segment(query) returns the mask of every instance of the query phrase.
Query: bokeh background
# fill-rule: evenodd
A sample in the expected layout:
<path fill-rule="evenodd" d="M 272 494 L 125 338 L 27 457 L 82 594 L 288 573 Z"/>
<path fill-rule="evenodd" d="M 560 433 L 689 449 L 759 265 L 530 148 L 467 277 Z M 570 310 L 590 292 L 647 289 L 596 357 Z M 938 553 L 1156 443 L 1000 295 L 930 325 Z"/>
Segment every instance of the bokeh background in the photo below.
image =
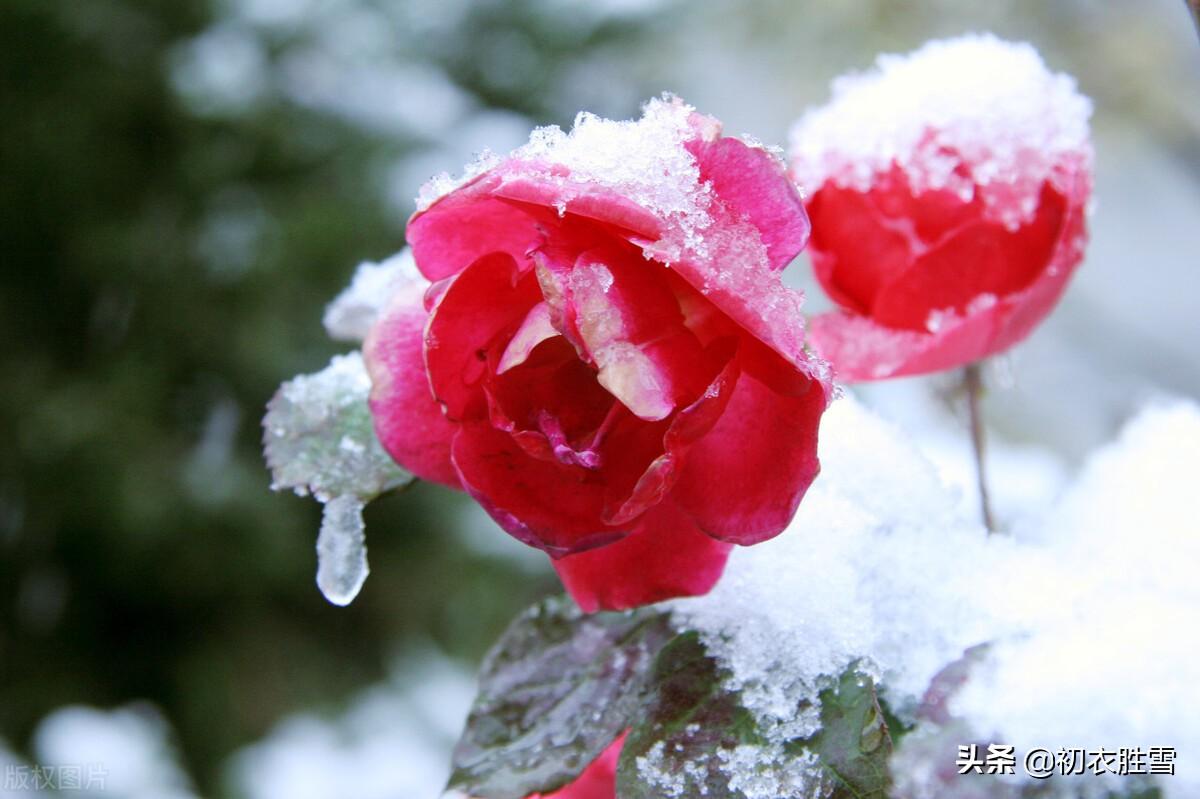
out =
<path fill-rule="evenodd" d="M 1160 394 L 1200 395 L 1200 45 L 1183 1 L 1003 0 L 993 3 L 638 0 L 4 0 L 0 19 L 0 581 L 0 796 L 25 795 L 14 775 L 35 764 L 93 768 L 110 797 L 436 797 L 480 657 L 514 613 L 557 585 L 541 557 L 504 537 L 462 496 L 425 484 L 376 502 L 366 512 L 372 573 L 358 601 L 343 610 L 325 603 L 314 586 L 317 504 L 270 491 L 259 448 L 262 407 L 282 379 L 322 368 L 341 348 L 324 337 L 320 312 L 362 260 L 380 260 L 400 248 L 419 184 L 439 171 L 455 171 L 484 147 L 501 153 L 523 142 L 535 124 L 568 124 L 579 109 L 627 119 L 645 98 L 670 89 L 738 132 L 785 145 L 787 128 L 806 106 L 823 101 L 833 75 L 870 64 L 878 51 L 908 51 L 929 38 L 980 30 L 1034 42 L 1054 69 L 1071 72 L 1095 102 L 1098 176 L 1090 253 L 1061 308 L 1031 340 L 992 369 L 988 403 L 1000 514 L 1011 521 L 1037 508 L 1141 403 Z M 970 477 L 950 379 L 906 380 L 864 393 L 880 411 L 907 426 L 970 503 Z M 801 261 L 788 277 L 809 284 Z"/>

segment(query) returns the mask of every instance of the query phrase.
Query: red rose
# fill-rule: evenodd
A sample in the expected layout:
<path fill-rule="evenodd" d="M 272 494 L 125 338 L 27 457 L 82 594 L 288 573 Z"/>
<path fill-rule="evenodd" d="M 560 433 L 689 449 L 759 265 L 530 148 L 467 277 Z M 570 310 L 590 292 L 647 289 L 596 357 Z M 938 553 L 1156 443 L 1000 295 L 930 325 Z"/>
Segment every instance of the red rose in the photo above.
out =
<path fill-rule="evenodd" d="M 775 156 L 720 133 L 719 123 L 670 98 L 651 102 L 638 122 L 613 122 L 582 114 L 570 136 L 554 128 L 536 130 L 529 146 L 475 168 L 471 179 L 421 207 L 406 232 L 419 269 L 432 283 L 421 304 L 417 289 L 396 298 L 369 334 L 364 348 L 373 383 L 371 407 L 379 439 L 395 459 L 418 476 L 467 490 L 510 534 L 549 553 L 567 588 L 584 609 L 625 607 L 709 590 L 720 575 L 731 544 L 754 544 L 782 531 L 818 470 L 816 427 L 831 393 L 823 365 L 804 352 L 800 296 L 782 285 L 779 272 L 803 247 L 810 229 L 800 199 Z"/>
<path fill-rule="evenodd" d="M 793 130 L 791 154 L 794 177 L 812 193 L 806 205 L 814 226 L 811 255 L 818 280 L 842 310 L 812 320 L 812 343 L 847 382 L 939 371 L 982 359 L 1020 342 L 1053 309 L 1082 255 L 1085 239 L 1085 208 L 1091 188 L 1090 104 L 1068 76 L 1051 74 L 1031 46 L 1010 44 L 986 35 L 928 44 L 908 57 L 883 56 L 876 71 L 835 81 L 831 103 L 802 117 Z"/>

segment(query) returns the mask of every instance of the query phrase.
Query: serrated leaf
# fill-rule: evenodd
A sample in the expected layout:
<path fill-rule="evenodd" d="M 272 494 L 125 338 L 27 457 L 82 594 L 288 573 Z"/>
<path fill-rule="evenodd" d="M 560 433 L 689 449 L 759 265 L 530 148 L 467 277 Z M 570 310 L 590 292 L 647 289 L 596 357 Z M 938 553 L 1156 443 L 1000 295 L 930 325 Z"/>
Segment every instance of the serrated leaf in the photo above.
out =
<path fill-rule="evenodd" d="M 728 776 L 721 771 L 722 752 L 727 754 L 740 746 L 761 741 L 752 716 L 741 704 L 738 695 L 725 689 L 721 668 L 707 652 L 695 631 L 676 636 L 658 655 L 647 683 L 643 715 L 626 740 L 618 766 L 617 795 L 620 799 L 660 799 L 664 796 L 703 796 L 713 799 L 744 799 L 744 794 L 730 786 Z"/>
<path fill-rule="evenodd" d="M 365 501 L 412 481 L 412 476 L 395 464 L 383 449 L 375 435 L 367 401 L 371 384 L 361 355 L 358 351 L 333 358 L 328 367 L 318 373 L 299 376 L 283 384 L 268 404 L 264 421 L 264 453 L 273 477 L 272 489 L 291 489 L 303 494 L 310 493 L 323 501 L 339 496 L 351 495 Z"/>
<path fill-rule="evenodd" d="M 820 693 L 821 730 L 803 743 L 806 748 L 817 755 L 822 768 L 833 776 L 835 785 L 833 798 L 885 799 L 890 783 L 888 763 L 892 750 L 892 744 L 885 718 L 876 695 L 873 680 L 852 666 L 841 677 L 836 685 Z"/>
<path fill-rule="evenodd" d="M 624 730 L 636 716 L 642 684 L 656 655 L 672 634 L 666 615 L 650 608 L 626 613 L 583 614 L 568 598 L 558 597 L 539 603 L 516 619 L 486 658 L 481 672 L 479 693 L 453 757 L 452 790 L 483 799 L 520 799 L 532 793 L 552 791 L 570 782 Z"/>

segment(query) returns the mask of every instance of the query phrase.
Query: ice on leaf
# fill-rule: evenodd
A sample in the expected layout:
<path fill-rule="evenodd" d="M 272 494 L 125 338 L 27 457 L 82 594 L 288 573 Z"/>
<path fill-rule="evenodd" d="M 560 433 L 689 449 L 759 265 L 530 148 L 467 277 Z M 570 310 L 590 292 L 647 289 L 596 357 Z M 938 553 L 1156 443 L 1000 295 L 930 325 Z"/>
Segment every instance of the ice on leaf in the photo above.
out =
<path fill-rule="evenodd" d="M 325 596 L 335 604 L 346 605 L 354 598 L 367 574 L 361 510 L 367 501 L 387 491 L 407 484 L 413 477 L 393 462 L 376 439 L 367 402 L 371 384 L 360 352 L 335 357 L 326 369 L 285 382 L 268 404 L 264 421 L 264 452 L 273 477 L 273 490 L 291 489 L 301 495 L 311 494 L 325 505 L 318 547 L 318 584 Z"/>
<path fill-rule="evenodd" d="M 325 504 L 317 545 L 318 561 L 317 583 L 323 595 L 331 602 L 338 605 L 347 605 L 356 597 L 369 573 L 366 550 L 362 512 L 364 505 L 360 499 L 352 495 L 339 495 Z"/>
<path fill-rule="evenodd" d="M 273 490 L 292 489 L 302 496 L 311 493 L 324 503 L 338 495 L 354 495 L 365 501 L 409 482 L 412 476 L 392 462 L 376 438 L 367 402 L 371 384 L 361 354 L 354 352 L 333 359 L 327 368 L 315 374 L 299 376 L 283 384 L 269 403 L 264 421 L 264 452 L 273 476 Z"/>

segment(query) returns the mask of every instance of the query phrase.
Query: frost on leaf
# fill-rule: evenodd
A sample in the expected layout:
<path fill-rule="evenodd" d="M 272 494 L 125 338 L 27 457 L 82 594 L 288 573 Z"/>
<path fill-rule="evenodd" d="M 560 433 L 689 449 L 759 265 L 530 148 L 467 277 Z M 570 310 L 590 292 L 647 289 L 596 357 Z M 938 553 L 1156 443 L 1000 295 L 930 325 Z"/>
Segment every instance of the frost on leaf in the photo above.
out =
<path fill-rule="evenodd" d="M 350 285 L 339 294 L 326 308 L 323 319 L 323 323 L 330 338 L 343 341 L 362 341 L 390 299 L 399 291 L 415 283 L 426 285 L 427 281 L 418 271 L 410 249 L 406 247 L 394 255 L 379 263 L 365 262 L 358 266 Z"/>
<path fill-rule="evenodd" d="M 743 799 L 746 795 L 730 785 L 729 777 L 722 772 L 720 754 L 759 740 L 752 717 L 740 704 L 736 695 L 724 689 L 719 665 L 708 655 L 696 633 L 687 633 L 678 637 L 663 649 L 655 663 L 645 701 L 644 716 L 626 740 L 618 768 L 617 792 L 620 799 L 660 799 L 703 795 L 712 799 Z"/>
<path fill-rule="evenodd" d="M 480 676 L 480 690 L 454 754 L 450 789 L 483 799 L 520 799 L 532 793 L 553 791 L 573 780 L 629 726 L 639 707 L 639 690 L 656 654 L 671 634 L 663 613 L 647 609 L 634 612 L 585 615 L 568 599 L 560 596 L 535 605 L 515 620 L 486 658 Z"/>
<path fill-rule="evenodd" d="M 371 385 L 360 352 L 335 357 L 328 367 L 317 374 L 299 376 L 283 384 L 268 404 L 264 422 L 264 453 L 273 476 L 272 489 L 291 489 L 301 495 L 311 494 L 325 505 L 318 547 L 318 584 L 325 596 L 334 604 L 347 605 L 357 593 L 367 573 L 361 511 L 366 502 L 387 491 L 410 483 L 412 476 L 394 464 L 375 436 L 367 401 Z"/>

